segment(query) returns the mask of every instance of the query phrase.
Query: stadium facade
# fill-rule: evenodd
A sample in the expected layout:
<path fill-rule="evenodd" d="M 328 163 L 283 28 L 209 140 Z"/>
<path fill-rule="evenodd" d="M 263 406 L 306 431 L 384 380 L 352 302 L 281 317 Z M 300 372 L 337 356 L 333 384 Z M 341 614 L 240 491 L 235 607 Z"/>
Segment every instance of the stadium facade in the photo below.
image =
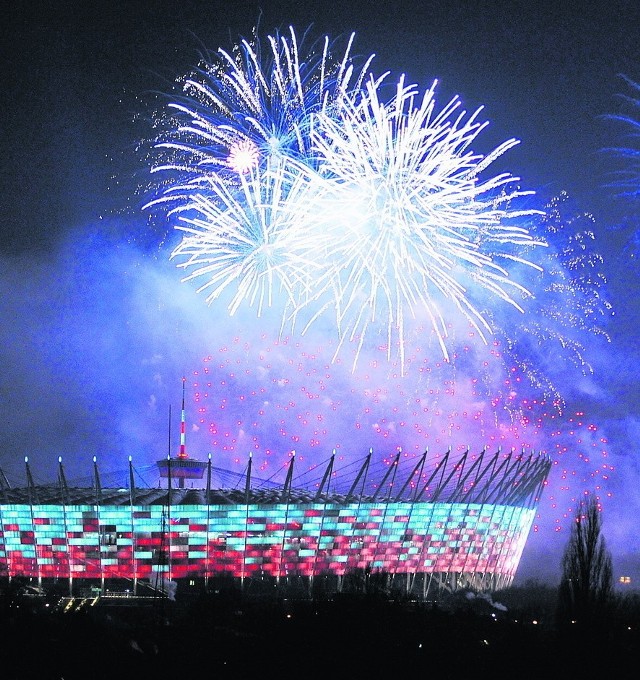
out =
<path fill-rule="evenodd" d="M 102 589 L 124 579 L 135 589 L 143 584 L 209 582 L 228 577 L 245 589 L 268 583 L 285 587 L 294 583 L 311 594 L 316 586 L 338 593 L 351 574 L 378 575 L 388 586 L 418 598 L 429 598 L 437 591 L 467 588 L 486 593 L 511 585 L 537 510 L 538 501 L 552 464 L 547 457 L 537 454 L 467 451 L 456 458 L 449 452 L 430 462 L 427 454 L 407 459 L 399 452 L 373 469 L 371 451 L 348 475 L 335 469 L 335 452 L 312 483 L 294 477 L 295 453 L 287 462 L 285 483 L 276 484 L 252 478 L 252 458 L 234 485 L 214 485 L 227 472 L 187 456 L 183 448 L 177 457 L 159 461 L 155 469 L 159 474 L 156 488 L 135 486 L 136 472 L 130 458 L 127 483 L 117 487 L 103 487 L 95 458 L 91 483 L 78 486 L 67 484 L 61 459 L 56 483 L 36 486 L 26 459 L 26 484 L 16 488 L 0 473 L 0 578 L 24 578 L 67 585 L 71 594 L 89 584 Z"/>

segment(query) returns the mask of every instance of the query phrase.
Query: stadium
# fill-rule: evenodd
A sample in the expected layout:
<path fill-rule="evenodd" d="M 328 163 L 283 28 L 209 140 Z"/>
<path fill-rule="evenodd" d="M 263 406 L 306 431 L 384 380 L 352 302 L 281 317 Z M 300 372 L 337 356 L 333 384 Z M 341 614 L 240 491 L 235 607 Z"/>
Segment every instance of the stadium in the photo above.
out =
<path fill-rule="evenodd" d="M 454 458 L 450 451 L 431 460 L 426 452 L 420 457 L 404 458 L 402 451 L 374 466 L 370 450 L 353 474 L 353 465 L 338 471 L 334 453 L 315 479 L 295 475 L 295 452 L 287 460 L 284 484 L 253 477 L 251 456 L 244 474 L 231 473 L 185 455 L 184 434 L 179 454 L 156 463 L 157 486 L 143 487 L 135 482 L 140 475 L 129 458 L 128 483 L 117 488 L 103 486 L 95 457 L 91 485 L 68 485 L 61 458 L 55 484 L 35 485 L 29 461 L 25 459 L 26 484 L 13 488 L 4 473 L 0 473 L 0 578 L 25 579 L 41 587 L 57 584 L 71 595 L 122 589 L 135 594 L 144 586 L 173 597 L 179 585 L 211 587 L 223 578 L 248 592 L 272 588 L 304 594 L 341 592 L 349 578 L 357 576 L 384 584 L 385 589 L 422 600 L 463 588 L 488 593 L 512 584 L 536 511 L 539 497 L 550 470 L 550 459 L 537 453 L 469 452 Z"/>

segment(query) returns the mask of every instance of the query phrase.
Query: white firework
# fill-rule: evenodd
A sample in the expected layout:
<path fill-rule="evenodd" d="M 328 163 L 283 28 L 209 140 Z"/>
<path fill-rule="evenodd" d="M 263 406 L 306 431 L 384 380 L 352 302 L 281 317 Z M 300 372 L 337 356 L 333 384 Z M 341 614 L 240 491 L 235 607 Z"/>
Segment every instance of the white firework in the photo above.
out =
<path fill-rule="evenodd" d="M 361 343 L 373 324 L 385 328 L 389 356 L 395 343 L 403 361 L 406 319 L 427 317 L 438 338 L 443 355 L 448 359 L 447 327 L 454 313 L 461 313 L 483 335 L 492 330 L 476 299 L 484 299 L 486 292 L 520 309 L 509 289 L 526 290 L 508 274 L 511 262 L 536 266 L 520 255 L 525 247 L 544 244 L 513 222 L 539 212 L 535 210 L 511 210 L 510 205 L 531 192 L 511 188 L 519 178 L 504 173 L 482 181 L 478 174 L 518 142 L 512 138 L 484 156 L 469 149 L 485 125 L 476 121 L 481 109 L 467 118 L 456 97 L 437 114 L 435 108 L 435 82 L 416 106 L 417 90 L 400 79 L 394 99 L 384 104 L 379 97 L 380 81 L 368 81 L 365 95 L 356 102 L 347 101 L 338 115 L 320 115 L 311 137 L 320 159 L 319 171 L 325 179 L 315 205 L 323 205 L 316 225 L 328 233 L 322 259 L 328 265 L 322 280 L 316 283 L 317 300 L 329 293 L 333 298 L 322 307 L 333 306 L 342 337 Z"/>

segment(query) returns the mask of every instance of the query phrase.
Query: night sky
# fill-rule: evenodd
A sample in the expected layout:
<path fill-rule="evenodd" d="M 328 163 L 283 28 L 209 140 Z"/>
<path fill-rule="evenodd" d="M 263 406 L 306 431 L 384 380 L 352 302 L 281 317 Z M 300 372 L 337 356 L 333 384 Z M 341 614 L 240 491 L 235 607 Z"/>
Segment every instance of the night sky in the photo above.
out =
<path fill-rule="evenodd" d="M 602 290 L 612 308 L 604 323 L 610 342 L 598 337 L 586 343 L 593 375 L 584 380 L 570 373 L 559 379 L 567 393 L 567 405 L 559 428 L 569 449 L 551 472 L 550 497 L 542 500 L 539 528 L 527 545 L 517 579 L 556 577 L 566 538 L 570 498 L 601 484 L 604 534 L 613 556 L 615 576 L 630 573 L 640 583 L 638 532 L 634 520 L 640 510 L 638 347 L 638 198 L 621 196 L 614 184 L 619 170 L 632 169 L 632 162 L 606 149 L 640 146 L 619 116 L 640 114 L 629 99 L 639 95 L 623 77 L 640 83 L 640 5 L 634 1 L 534 2 L 318 2 L 175 1 L 107 2 L 16 2 L 3 11 L 0 188 L 1 443 L 0 466 L 13 485 L 24 484 L 24 457 L 28 456 L 37 483 L 53 480 L 60 455 L 69 480 L 88 483 L 94 454 L 103 472 L 118 481 L 130 455 L 147 483 L 154 483 L 153 462 L 177 451 L 182 377 L 187 376 L 188 448 L 193 457 L 219 454 L 221 462 L 241 473 L 255 428 L 265 440 L 283 443 L 264 454 L 263 476 L 274 474 L 307 426 L 288 397 L 268 393 L 270 383 L 260 381 L 258 344 L 295 386 L 319 384 L 318 371 L 343 406 L 337 413 L 314 406 L 310 417 L 330 423 L 307 460 L 326 461 L 340 433 L 343 454 L 361 458 L 369 447 L 395 449 L 393 430 L 378 400 L 384 437 L 368 441 L 345 408 L 366 411 L 364 390 L 356 401 L 343 371 L 327 370 L 319 334 L 283 349 L 269 330 L 242 314 L 231 320 L 209 308 L 168 258 L 177 238 L 170 224 L 141 209 L 148 199 L 149 167 L 145 143 L 153 135 L 152 111 L 207 51 L 228 50 L 258 24 L 260 36 L 294 27 L 300 35 L 310 26 L 314 37 L 355 35 L 353 53 L 375 56 L 372 70 L 405 76 L 424 90 L 436 79 L 438 104 L 458 94 L 469 112 L 483 106 L 482 117 L 491 123 L 480 138 L 490 149 L 512 136 L 522 141 L 496 164 L 522 180 L 541 206 L 565 191 L 575 214 L 592 214 L 594 242 L 607 283 Z M 205 388 L 207 369 L 245 345 L 242 362 L 226 362 L 209 394 Z M 259 419 L 262 399 L 276 405 L 286 424 Z M 583 481 L 585 464 L 593 472 L 592 481 Z M 403 409 L 389 398 L 389 408 Z"/>

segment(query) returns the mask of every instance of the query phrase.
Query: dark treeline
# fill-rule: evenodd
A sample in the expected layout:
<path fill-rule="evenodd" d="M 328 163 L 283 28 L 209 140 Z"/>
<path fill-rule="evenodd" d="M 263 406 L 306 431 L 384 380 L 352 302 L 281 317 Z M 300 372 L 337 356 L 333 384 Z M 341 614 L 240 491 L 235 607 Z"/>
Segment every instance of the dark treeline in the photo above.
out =
<path fill-rule="evenodd" d="M 365 592 L 356 587 L 339 594 L 309 598 L 288 597 L 288 592 L 243 592 L 229 584 L 182 596 L 178 587 L 175 600 L 157 597 L 125 602 L 103 598 L 63 598 L 57 595 L 34 596 L 16 583 L 3 589 L 0 601 L 2 632 L 1 677 L 7 680 L 68 680 L 137 677 L 159 680 L 189 676 L 216 677 L 222 673 L 233 679 L 261 677 L 344 678 L 390 678 L 419 673 L 434 678 L 516 677 L 521 678 L 601 677 L 602 664 L 615 670 L 615 678 L 637 677 L 636 661 L 640 652 L 640 594 L 611 594 L 611 609 L 600 630 L 592 621 L 588 630 L 556 625 L 558 589 L 532 582 L 488 595 L 459 591 L 425 603 L 376 590 Z"/>

